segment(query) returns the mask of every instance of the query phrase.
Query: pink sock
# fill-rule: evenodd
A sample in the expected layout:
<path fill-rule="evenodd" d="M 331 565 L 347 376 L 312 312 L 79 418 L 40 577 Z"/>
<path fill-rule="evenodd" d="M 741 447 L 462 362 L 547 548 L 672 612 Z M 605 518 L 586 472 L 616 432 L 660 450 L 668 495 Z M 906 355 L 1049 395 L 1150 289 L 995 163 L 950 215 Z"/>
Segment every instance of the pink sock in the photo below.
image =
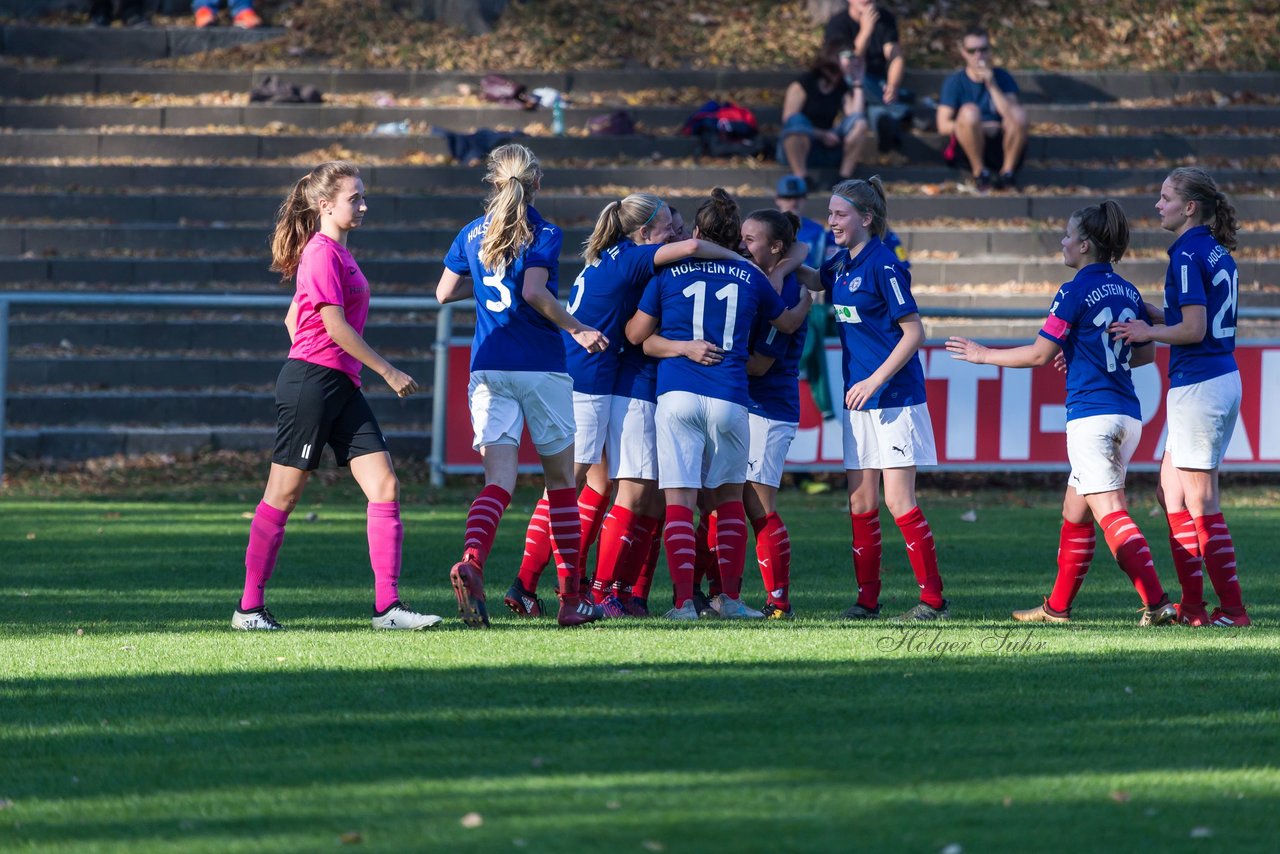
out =
<path fill-rule="evenodd" d="M 381 613 L 398 601 L 398 579 L 401 571 L 403 531 L 398 501 L 388 502 L 369 502 L 367 509 L 367 533 L 369 548 L 370 562 L 375 579 L 375 611 Z"/>
<path fill-rule="evenodd" d="M 246 574 L 240 609 L 246 611 L 262 607 L 265 602 L 264 589 L 273 571 L 282 542 L 289 513 L 260 502 L 256 509 L 251 525 L 248 545 L 245 558 Z"/>

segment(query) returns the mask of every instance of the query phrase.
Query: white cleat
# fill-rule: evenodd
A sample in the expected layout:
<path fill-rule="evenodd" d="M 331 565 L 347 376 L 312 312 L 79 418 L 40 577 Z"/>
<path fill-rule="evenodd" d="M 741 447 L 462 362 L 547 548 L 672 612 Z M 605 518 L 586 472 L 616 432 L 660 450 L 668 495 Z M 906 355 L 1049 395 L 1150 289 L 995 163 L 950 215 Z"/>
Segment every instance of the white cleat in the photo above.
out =
<path fill-rule="evenodd" d="M 392 630 L 419 630 L 433 627 L 442 623 L 442 618 L 436 615 L 422 614 L 410 610 L 402 603 L 397 601 L 382 612 L 375 614 L 372 618 L 372 625 L 373 629 Z"/>
<path fill-rule="evenodd" d="M 698 613 L 691 598 L 685 601 L 679 608 L 673 608 L 664 614 L 664 618 L 683 621 L 694 621 L 698 619 Z"/>
<path fill-rule="evenodd" d="M 711 599 L 711 607 L 717 612 L 722 619 L 763 619 L 764 615 L 762 611 L 755 610 L 747 606 L 739 599 L 730 598 L 726 593 L 721 593 Z"/>
<path fill-rule="evenodd" d="M 262 607 L 245 611 L 236 608 L 232 618 L 231 625 L 234 630 L 249 631 L 263 630 L 268 631 L 282 630 L 283 626 L 273 617 L 266 607 Z"/>

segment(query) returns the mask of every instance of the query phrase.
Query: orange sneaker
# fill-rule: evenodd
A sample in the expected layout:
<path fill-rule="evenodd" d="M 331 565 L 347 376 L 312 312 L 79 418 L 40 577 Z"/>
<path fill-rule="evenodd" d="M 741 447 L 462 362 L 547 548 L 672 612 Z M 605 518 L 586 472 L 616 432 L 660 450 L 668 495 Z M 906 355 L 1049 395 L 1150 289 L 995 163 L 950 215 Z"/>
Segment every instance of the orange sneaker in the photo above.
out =
<path fill-rule="evenodd" d="M 235 15 L 233 19 L 233 26 L 242 29 L 254 29 L 262 26 L 263 22 L 261 18 L 252 8 L 245 9 Z"/>
<path fill-rule="evenodd" d="M 216 24 L 216 13 L 211 8 L 202 6 L 195 10 L 195 24 L 196 28 L 204 28 L 212 26 Z"/>

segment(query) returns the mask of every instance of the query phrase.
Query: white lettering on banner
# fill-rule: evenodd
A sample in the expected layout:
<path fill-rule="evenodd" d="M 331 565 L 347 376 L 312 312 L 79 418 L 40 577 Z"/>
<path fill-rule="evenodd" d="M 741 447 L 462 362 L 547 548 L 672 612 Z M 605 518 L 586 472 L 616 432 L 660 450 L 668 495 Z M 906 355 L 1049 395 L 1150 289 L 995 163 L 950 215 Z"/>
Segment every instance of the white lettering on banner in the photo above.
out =
<path fill-rule="evenodd" d="M 1254 460 L 1251 443 L 1248 434 L 1248 430 L 1242 418 L 1237 417 L 1235 426 L 1224 456 L 1224 461 L 1245 461 L 1250 462 Z"/>
<path fill-rule="evenodd" d="M 1162 402 L 1164 393 L 1163 378 L 1158 367 L 1153 363 L 1133 369 L 1131 375 L 1140 404 L 1141 420 L 1143 425 L 1148 424 L 1159 410 Z"/>
<path fill-rule="evenodd" d="M 1023 369 L 1004 368 L 1001 377 L 1000 460 L 1026 460 L 1030 458 L 1031 402 L 1032 371 Z"/>
<path fill-rule="evenodd" d="M 976 443 L 978 384 L 983 379 L 998 379 L 1000 372 L 998 367 L 991 365 L 978 365 L 954 359 L 946 350 L 938 349 L 932 351 L 928 361 L 928 378 L 947 381 L 945 455 L 948 460 L 972 460 L 976 458 Z"/>
<path fill-rule="evenodd" d="M 1039 427 L 1041 433 L 1064 433 L 1066 429 L 1066 406 L 1061 404 L 1046 404 L 1040 406 Z"/>
<path fill-rule="evenodd" d="M 1280 460 L 1280 350 L 1269 350 L 1262 353 L 1260 362 L 1259 425 L 1259 457 L 1264 460 Z"/>

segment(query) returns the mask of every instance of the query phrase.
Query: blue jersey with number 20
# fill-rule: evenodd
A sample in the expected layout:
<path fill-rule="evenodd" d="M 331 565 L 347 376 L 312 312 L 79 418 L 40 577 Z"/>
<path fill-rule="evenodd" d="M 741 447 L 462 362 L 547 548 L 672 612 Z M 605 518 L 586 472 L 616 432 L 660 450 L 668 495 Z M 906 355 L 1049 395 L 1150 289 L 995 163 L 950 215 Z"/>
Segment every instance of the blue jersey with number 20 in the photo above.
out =
<path fill-rule="evenodd" d="M 1166 276 L 1164 294 L 1165 321 L 1170 327 L 1183 320 L 1183 306 L 1204 305 L 1206 312 L 1206 336 L 1198 343 L 1171 346 L 1169 366 L 1170 387 L 1177 387 L 1199 383 L 1237 370 L 1234 354 L 1238 297 L 1238 269 L 1230 253 L 1214 239 L 1208 227 L 1198 225 L 1181 235 L 1168 250 L 1170 261 Z"/>
<path fill-rule="evenodd" d="M 658 334 L 674 341 L 707 340 L 725 350 L 723 362 L 713 366 L 700 365 L 684 357 L 661 359 L 658 365 L 657 392 L 683 391 L 749 406 L 746 366 L 751 333 L 758 315 L 771 321 L 784 312 L 786 306 L 769 281 L 758 269 L 743 262 L 702 260 L 684 262 L 666 267 L 649 282 L 639 304 L 640 310 L 659 319 Z"/>

